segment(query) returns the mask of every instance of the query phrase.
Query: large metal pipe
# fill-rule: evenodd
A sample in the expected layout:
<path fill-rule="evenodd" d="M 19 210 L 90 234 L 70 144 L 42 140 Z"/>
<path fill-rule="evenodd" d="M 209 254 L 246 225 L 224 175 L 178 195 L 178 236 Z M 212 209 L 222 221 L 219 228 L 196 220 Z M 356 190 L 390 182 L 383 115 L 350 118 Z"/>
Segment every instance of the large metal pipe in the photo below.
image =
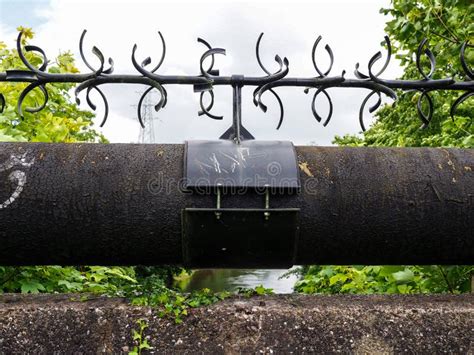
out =
<path fill-rule="evenodd" d="M 0 265 L 53 264 L 98 264 L 107 265 L 130 264 L 183 264 L 181 213 L 184 208 L 216 208 L 216 196 L 185 193 L 182 188 L 184 145 L 0 143 Z M 270 208 L 299 208 L 299 233 L 293 264 L 474 264 L 474 221 L 473 210 L 474 182 L 473 149 L 299 147 L 298 147 L 302 188 L 299 194 L 274 195 L 270 197 Z M 222 197 L 222 208 L 263 208 L 263 199 L 256 192 Z M 264 258 L 251 266 L 270 267 Z M 259 234 L 254 239 L 258 244 Z M 248 234 L 253 232 L 249 225 Z"/>

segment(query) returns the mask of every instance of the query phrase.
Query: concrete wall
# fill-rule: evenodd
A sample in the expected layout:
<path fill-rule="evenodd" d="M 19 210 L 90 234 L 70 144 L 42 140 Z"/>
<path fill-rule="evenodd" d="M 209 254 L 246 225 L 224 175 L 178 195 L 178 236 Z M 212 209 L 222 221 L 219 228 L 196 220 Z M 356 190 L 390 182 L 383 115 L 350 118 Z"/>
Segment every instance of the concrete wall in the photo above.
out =
<path fill-rule="evenodd" d="M 123 299 L 96 298 L 84 302 L 71 300 L 71 295 L 44 295 L 34 296 L 6 295 L 0 296 L 0 354 L 21 353 L 43 354 L 64 353 L 86 354 L 99 353 L 127 353 L 133 345 L 131 334 L 138 318 L 145 318 L 150 326 L 145 332 L 154 353 L 201 353 L 224 354 L 251 353 L 333 353 L 338 352 L 359 354 L 424 353 L 432 354 L 437 353 L 474 354 L 474 294 L 458 296 L 320 296 L 284 295 L 248 298 L 232 298 L 206 308 L 192 309 L 182 324 L 176 325 L 173 320 L 159 318 L 156 311 L 145 307 L 132 307 Z"/>

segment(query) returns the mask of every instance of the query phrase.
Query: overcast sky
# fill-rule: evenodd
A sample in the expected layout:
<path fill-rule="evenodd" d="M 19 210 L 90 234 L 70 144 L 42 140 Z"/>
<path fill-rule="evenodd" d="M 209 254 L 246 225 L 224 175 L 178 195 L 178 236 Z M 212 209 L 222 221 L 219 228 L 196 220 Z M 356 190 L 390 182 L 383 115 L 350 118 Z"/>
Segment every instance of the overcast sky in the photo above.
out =
<path fill-rule="evenodd" d="M 201 36 L 216 47 L 226 48 L 227 56 L 218 56 L 215 67 L 220 69 L 222 75 L 242 74 L 247 75 L 263 75 L 254 56 L 255 44 L 260 32 L 265 32 L 261 45 L 261 53 L 264 64 L 272 71 L 278 68 L 273 58 L 277 54 L 290 60 L 290 76 L 312 77 L 316 75 L 311 60 L 312 44 L 319 34 L 324 36 L 317 57 L 323 69 L 329 60 L 323 48 L 328 42 L 334 51 L 335 61 L 331 75 L 339 75 L 344 68 L 352 78 L 355 63 L 360 61 L 363 69 L 367 68 L 367 60 L 381 48 L 386 18 L 378 12 L 380 8 L 389 5 L 389 0 L 357 1 L 246 1 L 132 1 L 0 0 L 0 40 L 13 47 L 17 25 L 33 27 L 36 37 L 32 43 L 44 48 L 50 60 L 62 51 L 71 50 L 75 55 L 78 67 L 85 73 L 88 69 L 81 63 L 78 51 L 78 41 L 83 29 L 87 29 L 85 47 L 91 62 L 96 63 L 90 50 L 94 44 L 107 56 L 115 60 L 116 73 L 137 73 L 130 60 L 133 44 L 137 43 L 139 61 L 150 55 L 155 64 L 161 52 L 157 31 L 161 30 L 167 43 L 167 55 L 160 70 L 161 74 L 199 74 L 199 60 L 204 47 L 195 40 Z M 331 123 L 325 128 L 313 118 L 311 111 L 311 95 L 305 95 L 301 88 L 277 88 L 285 107 L 285 119 L 279 131 L 275 130 L 278 120 L 278 107 L 272 95 L 268 93 L 262 97 L 270 108 L 265 114 L 252 104 L 252 87 L 243 90 L 243 124 L 258 139 L 291 140 L 297 144 L 330 145 L 335 135 L 360 132 L 358 121 L 359 105 L 368 91 L 360 89 L 330 89 L 335 108 Z M 232 92 L 230 87 L 215 88 L 215 103 L 212 113 L 225 116 L 223 121 L 216 121 L 204 116 L 198 117 L 199 95 L 194 93 L 191 86 L 168 86 L 168 105 L 156 115 L 155 134 L 157 142 L 180 143 L 187 139 L 216 139 L 230 126 L 232 117 Z M 135 85 L 109 85 L 102 87 L 109 100 L 110 114 L 106 125 L 101 131 L 113 142 L 137 142 L 140 127 L 136 117 L 136 104 L 143 87 Z M 393 60 L 384 77 L 395 77 L 401 75 L 401 68 Z M 102 109 L 98 97 L 92 97 L 98 105 L 97 125 L 101 120 Z M 324 115 L 327 111 L 327 104 L 322 97 L 317 103 Z"/>

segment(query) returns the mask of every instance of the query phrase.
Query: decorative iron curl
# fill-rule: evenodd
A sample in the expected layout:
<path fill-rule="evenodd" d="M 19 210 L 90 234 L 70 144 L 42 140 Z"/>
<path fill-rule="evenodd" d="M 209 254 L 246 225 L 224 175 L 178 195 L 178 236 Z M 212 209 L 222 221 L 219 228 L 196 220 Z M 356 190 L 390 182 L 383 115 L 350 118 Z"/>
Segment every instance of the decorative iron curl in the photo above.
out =
<path fill-rule="evenodd" d="M 436 59 L 434 55 L 431 50 L 427 47 L 428 39 L 424 38 L 418 47 L 416 54 L 416 65 L 418 72 L 422 75 L 423 79 L 427 81 L 432 80 L 432 77 L 436 69 Z M 431 91 L 422 89 L 417 91 L 421 92 L 417 101 L 417 108 L 418 116 L 422 122 L 421 129 L 426 129 L 431 121 L 433 116 L 434 110 L 434 106 L 433 101 L 429 93 Z M 428 74 L 424 71 L 421 62 L 421 58 L 424 53 L 428 57 L 430 64 L 430 70 Z M 422 104 L 424 99 L 428 106 L 428 112 L 423 111 Z"/>
<path fill-rule="evenodd" d="M 40 106 L 36 107 L 27 107 L 26 106 L 25 111 L 32 113 L 35 113 L 40 111 L 45 108 L 48 101 L 49 97 L 48 93 L 45 87 L 46 86 L 40 83 L 42 82 L 33 82 L 24 89 L 21 93 L 18 100 L 17 105 L 17 110 L 22 120 L 24 116 L 22 106 L 23 102 L 29 93 L 37 87 L 41 90 L 44 96 L 44 100 L 42 104 Z"/>
<path fill-rule="evenodd" d="M 262 32 L 259 36 L 256 43 L 256 50 L 255 50 L 257 61 L 261 69 L 269 76 L 271 75 L 271 72 L 268 70 L 266 68 L 263 64 L 260 57 L 260 43 L 264 33 Z M 277 93 L 272 89 L 268 90 L 271 92 L 276 99 L 279 107 L 279 112 L 280 112 L 278 124 L 276 129 L 279 130 L 283 122 L 284 116 L 284 107 L 281 99 Z M 254 99 L 255 97 L 255 91 L 254 93 Z"/>
<path fill-rule="evenodd" d="M 94 69 L 92 65 L 90 65 L 86 58 L 84 54 L 83 47 L 83 43 L 85 35 L 88 30 L 84 29 L 79 42 L 79 47 L 80 55 L 85 65 L 93 72 L 97 75 L 104 74 L 112 74 L 114 70 L 114 63 L 113 59 L 109 57 L 108 61 L 110 66 L 108 69 L 104 70 L 104 64 L 105 60 L 104 56 L 100 50 L 94 45 L 92 49 L 92 53 L 100 60 L 100 65 L 99 69 Z"/>
<path fill-rule="evenodd" d="M 360 107 L 359 112 L 359 123 L 362 130 L 362 131 L 366 131 L 366 130 L 364 122 L 364 110 L 367 103 L 370 98 L 376 93 L 378 98 L 377 101 L 374 105 L 369 107 L 369 112 L 372 113 L 376 111 L 380 106 L 382 102 L 381 97 L 381 95 L 379 91 L 372 90 L 364 99 Z"/>
<path fill-rule="evenodd" d="M 391 46 L 389 38 L 385 35 L 385 41 L 387 49 L 387 55 L 386 60 L 381 70 L 375 75 L 372 69 L 374 65 L 382 56 L 381 52 L 376 53 L 369 61 L 368 65 L 369 75 L 365 75 L 358 70 L 359 63 L 356 64 L 355 76 L 359 79 L 374 82 L 382 85 L 392 91 L 391 99 L 397 99 L 394 89 L 400 89 L 407 92 L 416 91 L 420 93 L 416 105 L 418 116 L 422 124 L 420 128 L 425 130 L 429 125 L 434 115 L 434 103 L 432 98 L 430 92 L 437 90 L 462 90 L 467 91 L 459 97 L 454 102 L 451 107 L 450 113 L 453 120 L 456 113 L 457 107 L 473 95 L 473 73 L 467 65 L 465 58 L 465 48 L 470 45 L 466 42 L 461 46 L 460 55 L 460 61 L 467 78 L 472 79 L 461 82 L 456 82 L 454 78 L 432 79 L 436 69 L 436 58 L 432 51 L 428 48 L 428 41 L 425 37 L 420 43 L 415 54 L 415 62 L 417 70 L 422 78 L 421 80 L 386 80 L 378 78 L 389 65 L 391 54 Z M 373 90 L 363 101 L 359 114 L 362 129 L 365 130 L 363 122 L 363 109 L 368 100 L 374 93 Z M 430 64 L 430 69 L 427 74 L 422 65 L 422 55 L 426 55 Z M 376 104 L 368 110 L 373 113 L 381 104 L 379 99 Z M 427 104 L 427 109 L 423 109 L 423 101 Z"/>
<path fill-rule="evenodd" d="M 112 58 L 108 57 L 109 68 L 104 70 L 105 58 L 101 51 L 94 45 L 92 49 L 92 53 L 99 59 L 100 63 L 100 67 L 96 69 L 89 63 L 85 56 L 83 47 L 84 39 L 88 30 L 84 29 L 81 35 L 79 42 L 79 50 L 81 58 L 84 63 L 96 76 L 112 74 L 114 70 L 114 62 Z M 94 111 L 98 108 L 91 100 L 90 97 L 90 93 L 92 89 L 96 91 L 100 96 L 103 102 L 104 106 L 104 113 L 100 127 L 103 127 L 107 120 L 109 111 L 109 105 L 106 97 L 102 91 L 98 87 L 98 85 L 91 85 L 87 86 L 86 95 L 86 101 L 89 107 Z M 80 90 L 76 90 L 75 93 L 77 103 L 80 104 L 80 100 L 78 97 Z"/>
<path fill-rule="evenodd" d="M 472 82 L 474 79 L 474 73 L 467 64 L 465 57 L 465 52 L 467 45 L 468 47 L 470 42 L 466 41 L 461 45 L 460 55 L 460 59 L 461 65 L 464 71 L 466 78 L 469 78 Z M 474 91 L 467 91 L 455 100 L 451 107 L 450 114 L 453 121 L 458 107 L 460 105 L 470 97 L 474 96 Z M 471 118 L 469 126 L 473 123 Z"/>
<path fill-rule="evenodd" d="M 201 110 L 197 112 L 199 116 L 205 115 L 213 119 L 218 120 L 222 120 L 223 116 L 214 115 L 210 111 L 212 110 L 214 103 L 214 93 L 211 85 L 207 84 L 203 85 L 195 85 L 193 90 L 200 93 L 200 106 Z M 213 69 L 215 62 L 214 53 L 210 54 L 211 62 L 208 68 L 204 70 L 203 67 L 204 60 L 210 55 L 206 55 L 206 51 L 201 58 L 200 66 L 201 68 L 201 73 L 203 70 L 206 74 L 206 77 L 217 76 L 219 75 L 219 70 Z M 210 50 L 214 49 L 208 42 L 201 38 L 197 38 L 197 42 L 202 44 L 206 46 Z M 206 92 L 209 93 L 210 101 L 207 107 L 204 104 L 204 96 Z M 221 54 L 225 54 L 225 52 Z"/>
<path fill-rule="evenodd" d="M 324 94 L 328 102 L 329 108 L 328 114 L 325 120 L 324 119 L 323 127 L 326 127 L 329 123 L 333 113 L 333 103 L 331 97 L 326 89 L 330 88 L 330 85 L 326 86 L 317 87 L 314 94 L 312 99 L 311 106 L 312 113 L 314 117 L 318 122 L 322 122 L 322 118 L 319 114 L 317 110 L 316 103 L 317 98 L 320 94 Z M 329 57 L 330 62 L 327 70 L 323 73 L 320 69 L 317 63 L 316 56 L 316 51 L 319 44 L 323 37 L 320 34 L 315 41 L 312 48 L 312 61 L 314 68 L 319 75 L 316 79 L 322 79 L 327 77 L 331 71 L 334 63 L 334 55 L 331 48 L 327 43 L 324 47 Z M 304 89 L 304 93 L 308 94 L 311 88 L 309 87 Z M 344 77 L 345 73 L 344 70 L 341 77 Z"/>
<path fill-rule="evenodd" d="M 137 110 L 137 114 L 139 122 L 142 128 L 145 127 L 142 116 L 142 107 L 144 100 L 148 93 L 154 89 L 157 89 L 160 94 L 160 99 L 154 107 L 156 112 L 165 107 L 167 103 L 167 92 L 165 88 L 155 79 L 163 77 L 154 73 L 161 67 L 166 55 L 166 43 L 162 34 L 159 30 L 158 32 L 162 45 L 162 54 L 156 66 L 151 70 L 146 70 L 145 67 L 151 64 L 151 57 L 146 57 L 142 62 L 140 66 L 135 58 L 135 54 L 137 49 L 137 45 L 135 44 L 132 51 L 132 62 L 135 68 L 142 74 L 147 78 L 151 79 L 150 83 L 150 87 L 143 93 L 139 100 Z"/>
<path fill-rule="evenodd" d="M 466 62 L 465 55 L 465 50 L 468 45 L 469 47 L 469 42 L 467 41 L 465 41 L 461 47 L 460 54 L 460 59 L 461 65 L 467 77 L 468 77 L 472 80 L 474 80 L 474 71 L 471 70 L 468 66 Z"/>
<path fill-rule="evenodd" d="M 272 87 L 272 84 L 277 83 L 281 79 L 282 79 L 288 74 L 289 68 L 289 62 L 286 57 L 282 60 L 280 56 L 276 55 L 274 59 L 279 65 L 279 69 L 274 73 L 266 76 L 265 78 L 268 78 L 262 85 L 257 87 L 254 92 L 254 104 L 260 108 L 263 112 L 267 112 L 267 106 L 262 102 L 261 98 L 262 94 L 266 91 L 270 91 Z"/>
<path fill-rule="evenodd" d="M 6 103 L 4 95 L 0 93 L 0 113 L 3 113 Z"/>
<path fill-rule="evenodd" d="M 374 64 L 382 58 L 382 52 L 378 51 L 375 55 L 373 55 L 369 61 L 368 66 L 368 75 L 362 73 L 359 69 L 360 65 L 356 63 L 354 74 L 358 79 L 368 81 L 372 81 L 383 85 L 383 83 L 378 77 L 383 74 L 387 68 L 390 62 L 392 53 L 392 49 L 390 40 L 388 36 L 384 36 L 384 40 L 386 45 L 387 51 L 385 61 L 381 69 L 375 74 L 374 74 L 373 70 Z M 359 123 L 361 128 L 365 133 L 366 129 L 364 122 L 364 110 L 366 105 L 371 97 L 375 94 L 377 95 L 377 102 L 373 105 L 369 107 L 369 113 L 373 113 L 382 105 L 381 91 L 376 90 L 372 90 L 364 99 L 360 107 L 359 112 Z M 397 100 L 397 96 L 394 90 L 389 89 L 391 88 L 386 87 L 389 91 L 386 95 L 390 97 L 394 100 Z"/>
<path fill-rule="evenodd" d="M 75 89 L 76 101 L 80 104 L 79 95 L 85 89 L 86 102 L 93 111 L 98 108 L 91 98 L 91 92 L 96 91 L 102 100 L 105 110 L 100 127 L 106 123 L 110 111 L 106 96 L 99 86 L 106 84 L 140 84 L 148 87 L 139 99 L 138 108 L 138 121 L 144 126 L 141 110 L 145 97 L 155 88 L 161 95 L 155 106 L 156 112 L 167 105 L 167 96 L 166 85 L 192 85 L 195 92 L 200 93 L 199 101 L 200 107 L 199 116 L 205 115 L 213 119 L 222 119 L 223 117 L 211 113 L 215 100 L 213 88 L 218 85 L 232 86 L 234 95 L 234 132 L 242 132 L 241 119 L 241 87 L 246 86 L 254 86 L 253 103 L 266 113 L 267 107 L 262 100 L 262 95 L 268 91 L 275 97 L 281 113 L 276 128 L 280 129 L 284 119 L 284 109 L 282 100 L 275 90 L 280 86 L 303 87 L 305 93 L 315 89 L 311 104 L 311 110 L 314 118 L 325 126 L 329 124 L 335 107 L 328 90 L 334 88 L 361 88 L 369 90 L 359 109 L 359 120 L 362 130 L 365 130 L 364 113 L 371 97 L 376 96 L 377 101 L 367 109 L 371 114 L 382 105 L 382 93 L 395 101 L 397 97 L 396 90 L 419 92 L 417 107 L 418 115 L 422 123 L 422 128 L 426 128 L 432 120 L 435 106 L 430 93 L 441 90 L 462 92 L 452 104 L 450 114 L 454 120 L 459 106 L 474 95 L 474 73 L 471 66 L 467 63 L 465 52 L 470 46 L 468 42 L 463 43 L 460 49 L 460 62 L 463 72 L 462 82 L 451 78 L 435 79 L 436 63 L 435 56 L 428 47 L 428 42 L 425 38 L 420 44 L 416 52 L 416 67 L 420 76 L 420 80 L 391 80 L 380 78 L 390 63 L 392 52 L 390 40 L 385 36 L 386 57 L 380 69 L 375 71 L 375 65 L 382 60 L 382 51 L 378 52 L 371 57 L 367 66 L 367 74 L 361 73 L 359 62 L 355 67 L 355 79 L 345 77 L 345 71 L 340 75 L 330 76 L 335 61 L 333 51 L 328 44 L 324 48 L 330 60 L 327 68 L 322 69 L 316 58 L 318 48 L 321 44 L 322 37 L 318 36 L 312 46 L 311 57 L 312 63 L 317 75 L 313 77 L 288 77 L 289 69 L 289 60 L 276 55 L 275 60 L 280 68 L 272 73 L 263 63 L 260 53 L 260 49 L 263 33 L 259 35 L 255 48 L 257 63 L 265 75 L 257 77 L 239 75 L 223 76 L 214 67 L 216 54 L 225 54 L 225 49 L 213 47 L 203 39 L 197 40 L 207 48 L 199 60 L 199 71 L 197 75 L 164 75 L 158 73 L 166 57 L 166 43 L 162 34 L 158 32 L 162 50 L 160 58 L 152 68 L 152 59 L 148 56 L 141 62 L 137 60 L 137 44 L 132 48 L 131 59 L 138 74 L 113 74 L 114 61 L 108 57 L 108 66 L 104 56 L 98 48 L 93 45 L 91 52 L 100 62 L 94 67 L 85 56 L 84 43 L 86 31 L 84 29 L 79 40 L 80 56 L 90 72 L 82 74 L 48 72 L 48 60 L 44 51 L 38 46 L 22 44 L 23 32 L 19 33 L 17 40 L 18 55 L 26 69 L 9 70 L 0 74 L 0 82 L 22 82 L 28 84 L 19 96 L 16 107 L 21 118 L 24 112 L 37 112 L 45 108 L 49 99 L 48 84 L 55 83 L 71 83 L 78 84 Z M 43 101 L 34 107 L 22 107 L 26 97 L 35 89 L 41 91 Z M 328 102 L 329 108 L 327 116 L 323 117 L 318 111 L 317 98 L 322 95 Z M 41 63 L 35 67 L 28 59 L 28 52 L 34 53 L 41 59 Z M 4 110 L 6 103 L 5 96 L 0 93 L 0 113 Z M 422 64 L 422 56 L 428 57 L 430 68 L 428 72 Z M 230 132 L 229 137 L 240 137 Z M 205 103 L 206 95 L 210 100 Z M 211 60 L 208 66 L 204 62 Z"/>
<path fill-rule="evenodd" d="M 17 111 L 22 120 L 24 117 L 24 115 L 22 106 L 24 101 L 29 93 L 38 87 L 42 91 L 44 100 L 40 106 L 34 107 L 25 107 L 25 111 L 32 113 L 38 112 L 45 108 L 49 99 L 49 96 L 46 87 L 46 85 L 39 81 L 38 82 L 34 82 L 27 86 L 21 93 L 17 102 Z"/>
<path fill-rule="evenodd" d="M 40 76 L 44 75 L 47 67 L 48 61 L 45 52 L 40 48 L 36 46 L 30 45 L 25 45 L 24 47 L 25 51 L 30 52 L 39 52 L 42 57 L 42 64 L 40 68 L 37 68 L 29 62 L 23 52 L 22 39 L 23 33 L 24 32 L 20 31 L 17 40 L 17 51 L 20 59 L 27 68 L 31 71 Z"/>
<path fill-rule="evenodd" d="M 36 107 L 26 107 L 25 111 L 32 113 L 38 112 L 42 110 L 46 107 L 49 97 L 46 84 L 53 82 L 80 82 L 92 80 L 102 75 L 112 74 L 113 70 L 113 60 L 109 58 L 110 68 L 103 70 L 105 60 L 103 54 L 95 45 L 92 50 L 93 54 L 96 55 L 100 62 L 100 67 L 96 70 L 89 64 L 85 57 L 83 49 L 83 42 L 86 31 L 84 29 L 79 42 L 79 48 L 81 57 L 86 65 L 92 72 L 88 74 L 64 74 L 50 73 L 46 71 L 49 62 L 45 53 L 39 46 L 29 45 L 22 46 L 22 40 L 23 32 L 20 32 L 17 38 L 17 51 L 20 59 L 30 71 L 19 70 L 7 71 L 7 80 L 10 73 L 13 81 L 22 81 L 31 82 L 21 93 L 17 102 L 17 109 L 18 113 L 22 119 L 24 118 L 23 109 L 23 103 L 29 93 L 36 88 L 40 89 L 43 95 L 43 101 L 41 105 Z M 24 52 L 38 52 L 42 59 L 42 63 L 39 68 L 35 67 L 27 58 Z M 99 92 L 103 99 L 106 107 L 105 114 L 102 125 L 105 123 L 108 112 L 108 104 L 104 95 L 97 87 L 93 87 Z M 90 88 L 87 91 L 87 102 L 94 111 L 96 108 L 89 98 Z M 5 101 L 2 94 L 1 99 L 0 112 L 3 112 Z"/>
<path fill-rule="evenodd" d="M 328 69 L 323 73 L 319 68 L 315 57 L 316 53 L 316 50 L 319 43 L 322 39 L 322 35 L 319 35 L 315 41 L 313 45 L 312 52 L 312 59 L 313 65 L 315 69 L 319 75 L 320 78 L 327 77 L 330 72 L 332 69 L 334 62 L 334 56 L 333 52 L 331 48 L 328 44 L 326 44 L 325 49 L 328 54 L 330 59 L 330 63 Z"/>
<path fill-rule="evenodd" d="M 264 78 L 269 78 L 272 82 L 278 78 L 284 78 L 288 74 L 289 68 L 289 60 L 285 57 L 282 61 L 280 56 L 276 55 L 274 59 L 279 64 L 279 68 L 276 72 L 272 73 L 264 66 L 260 56 L 260 44 L 264 33 L 262 32 L 259 36 L 256 43 L 255 52 L 257 61 L 261 69 L 268 75 Z M 284 118 L 284 108 L 283 103 L 281 99 L 274 89 L 270 87 L 266 89 L 265 84 L 258 87 L 254 90 L 253 97 L 253 101 L 255 105 L 260 108 L 263 112 L 267 112 L 267 106 L 261 102 L 261 96 L 265 91 L 269 91 L 274 96 L 277 101 L 280 113 L 278 123 L 276 129 L 279 130 L 283 122 Z"/>
<path fill-rule="evenodd" d="M 388 36 L 384 36 L 384 40 L 387 47 L 387 52 L 386 59 L 383 66 L 375 76 L 372 71 L 372 68 L 375 62 L 382 58 L 382 54 L 379 50 L 369 61 L 368 70 L 369 68 L 369 75 L 366 75 L 359 71 L 360 64 L 356 63 L 355 69 L 354 73 L 357 78 L 363 80 L 367 80 L 371 79 L 376 81 L 380 75 L 384 73 L 390 62 L 392 53 L 391 43 Z"/>
<path fill-rule="evenodd" d="M 40 77 L 44 75 L 48 65 L 48 61 L 45 52 L 39 47 L 32 45 L 25 45 L 23 49 L 27 52 L 36 52 L 40 54 L 42 58 L 42 62 L 41 67 L 37 68 L 32 64 L 28 60 L 23 52 L 22 41 L 23 32 L 20 30 L 17 40 L 17 51 L 20 59 L 27 68 L 38 76 Z M 38 87 L 42 92 L 44 100 L 40 106 L 36 107 L 28 107 L 24 110 L 32 113 L 41 111 L 46 105 L 49 99 L 49 96 L 45 84 L 38 81 L 39 82 L 34 82 L 27 86 L 21 93 L 17 103 L 17 110 L 21 118 L 23 118 L 23 110 L 22 108 L 23 102 L 29 93 Z M 3 108 L 5 104 L 4 99 L 2 94 L 3 102 L 1 112 L 3 112 Z"/>
<path fill-rule="evenodd" d="M 94 78 L 103 75 L 109 75 L 113 73 L 114 69 L 114 62 L 112 58 L 108 57 L 109 68 L 104 70 L 105 58 L 101 51 L 94 45 L 92 49 L 92 53 L 100 60 L 100 65 L 98 69 L 95 69 L 88 61 L 85 56 L 83 47 L 84 39 L 88 30 L 84 29 L 81 35 L 79 42 L 79 50 L 81 58 L 85 65 L 94 73 L 94 77 L 87 81 L 88 85 L 84 86 L 84 89 L 87 88 L 86 93 L 86 101 L 89 107 L 94 111 L 98 108 L 91 100 L 90 97 L 90 93 L 93 89 L 99 94 L 103 102 L 104 106 L 104 113 L 100 127 L 103 127 L 107 120 L 109 112 L 109 105 L 106 97 L 104 93 L 98 87 L 98 85 L 94 85 Z M 80 100 L 78 97 L 79 93 L 83 90 L 78 87 L 75 91 L 75 95 L 77 104 L 80 104 Z"/>

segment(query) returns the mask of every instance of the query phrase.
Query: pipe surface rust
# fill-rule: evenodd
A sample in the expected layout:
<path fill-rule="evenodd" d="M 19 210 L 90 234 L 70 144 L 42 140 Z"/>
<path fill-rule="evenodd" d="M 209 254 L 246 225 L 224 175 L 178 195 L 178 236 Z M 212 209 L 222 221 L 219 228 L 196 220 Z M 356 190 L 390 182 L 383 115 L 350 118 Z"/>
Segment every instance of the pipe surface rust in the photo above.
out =
<path fill-rule="evenodd" d="M 39 143 L 0 143 L 0 265 L 60 264 L 65 265 L 181 265 L 183 261 L 182 228 L 182 210 L 186 208 L 216 208 L 216 195 L 191 193 L 183 190 L 183 172 L 184 144 L 61 144 Z M 297 240 L 293 264 L 474 264 L 474 220 L 473 216 L 474 182 L 473 149 L 417 148 L 366 148 L 301 146 L 296 148 L 302 187 L 299 193 L 275 194 L 270 197 L 270 207 L 276 209 L 299 208 Z M 255 192 L 222 196 L 222 208 L 255 209 L 264 207 L 263 197 Z"/>

